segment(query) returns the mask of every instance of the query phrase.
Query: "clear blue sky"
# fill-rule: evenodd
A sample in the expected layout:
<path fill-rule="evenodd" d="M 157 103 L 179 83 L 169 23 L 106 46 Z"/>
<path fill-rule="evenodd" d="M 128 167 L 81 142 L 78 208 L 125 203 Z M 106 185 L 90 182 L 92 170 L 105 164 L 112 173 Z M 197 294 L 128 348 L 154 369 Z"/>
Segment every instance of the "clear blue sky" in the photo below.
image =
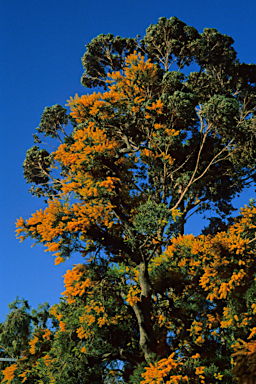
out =
<path fill-rule="evenodd" d="M 208 26 L 233 37 L 240 61 L 256 64 L 255 36 L 256 0 L 241 1 L 235 0 L 112 0 L 76 0 L 72 2 L 65 0 L 9 0 L 1 2 L 0 52 L 1 82 L 1 165 L 0 210 L 1 214 L 0 233 L 1 238 L 0 265 L 0 322 L 8 311 L 8 303 L 14 300 L 16 296 L 23 297 L 35 308 L 40 303 L 47 301 L 52 305 L 59 300 L 60 294 L 63 290 L 63 276 L 66 270 L 74 264 L 82 261 L 81 257 L 77 256 L 65 263 L 58 266 L 54 266 L 54 257 L 45 252 L 42 246 L 31 247 L 32 241 L 28 240 L 20 244 L 15 238 L 15 222 L 18 217 L 28 218 L 30 214 L 44 205 L 42 201 L 33 197 L 28 192 L 29 187 L 23 178 L 22 165 L 26 150 L 34 144 L 32 136 L 40 121 L 40 117 L 45 107 L 58 103 L 64 106 L 68 98 L 76 93 L 81 94 L 89 92 L 79 83 L 83 71 L 81 59 L 85 51 L 85 44 L 101 33 L 111 33 L 125 37 L 144 36 L 146 28 L 152 23 L 157 23 L 159 17 L 167 17 L 176 16 L 187 24 L 196 28 L 201 32 Z M 195 216 L 187 225 L 186 232 L 197 235 L 204 224 L 199 216 Z M 240 207 L 247 203 L 249 198 L 255 196 L 254 189 L 250 189 L 235 200 L 235 206 Z"/>

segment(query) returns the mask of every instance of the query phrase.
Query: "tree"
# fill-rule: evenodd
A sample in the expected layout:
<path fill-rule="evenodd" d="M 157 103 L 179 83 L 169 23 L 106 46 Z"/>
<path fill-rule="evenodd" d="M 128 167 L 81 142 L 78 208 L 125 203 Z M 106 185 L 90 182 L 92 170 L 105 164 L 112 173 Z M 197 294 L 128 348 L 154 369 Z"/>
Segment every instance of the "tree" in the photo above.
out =
<path fill-rule="evenodd" d="M 6 317 L 6 321 L 4 323 L 0 323 L 0 358 L 16 358 L 21 357 L 24 353 L 28 353 L 30 347 L 30 343 L 35 329 L 43 331 L 43 332 L 47 330 L 47 323 L 52 322 L 52 327 L 56 327 L 57 323 L 54 317 L 49 314 L 49 305 L 45 303 L 39 306 L 37 310 L 32 310 L 26 300 L 16 298 L 16 300 L 9 304 L 10 312 Z M 1 370 L 0 375 L 1 383 L 4 377 L 10 379 L 13 377 L 18 365 L 16 364 L 11 364 L 5 361 L 0 361 Z M 37 354 L 37 358 L 41 357 Z"/>
<path fill-rule="evenodd" d="M 29 236 L 55 254 L 57 265 L 78 250 L 86 261 L 67 272 L 65 300 L 55 308 L 66 328 L 61 333 L 57 332 L 51 347 L 54 373 L 64 363 L 56 352 L 63 337 L 63 346 L 71 345 L 81 367 L 97 367 L 98 378 L 76 378 L 77 382 L 111 382 L 110 375 L 115 381 L 140 382 L 142 371 L 145 384 L 158 375 L 170 382 L 218 382 L 223 375 L 227 384 L 232 381 L 230 354 L 232 342 L 248 336 L 249 322 L 245 333 L 243 324 L 240 333 L 229 329 L 225 319 L 230 319 L 229 307 L 237 310 L 237 317 L 242 311 L 238 304 L 238 283 L 247 275 L 238 268 L 241 254 L 249 260 L 254 247 L 250 216 L 255 214 L 254 206 L 245 209 L 247 221 L 228 226 L 228 218 L 234 209 L 230 201 L 255 179 L 255 145 L 256 65 L 238 62 L 232 38 L 209 28 L 201 34 L 173 16 L 170 20 L 161 17 L 158 23 L 149 27 L 144 38 L 126 39 L 110 35 L 100 35 L 87 45 L 87 50 L 82 60 L 85 71 L 81 81 L 87 88 L 99 86 L 105 91 L 71 98 L 68 103 L 72 113 L 58 105 L 45 109 L 38 131 L 44 137 L 61 140 L 58 149 L 50 153 L 36 146 L 28 151 L 24 165 L 24 174 L 28 182 L 33 184 L 32 193 L 47 199 L 46 209 L 37 211 L 26 222 L 21 218 L 17 224 L 21 240 Z M 184 226 L 188 218 L 196 212 L 203 212 L 210 208 L 215 209 L 220 218 L 215 219 L 202 237 L 184 236 Z M 245 287 L 254 295 L 254 283 L 246 279 Z M 217 221 L 225 229 L 216 233 Z M 35 142 L 42 145 L 39 136 L 35 135 Z"/>

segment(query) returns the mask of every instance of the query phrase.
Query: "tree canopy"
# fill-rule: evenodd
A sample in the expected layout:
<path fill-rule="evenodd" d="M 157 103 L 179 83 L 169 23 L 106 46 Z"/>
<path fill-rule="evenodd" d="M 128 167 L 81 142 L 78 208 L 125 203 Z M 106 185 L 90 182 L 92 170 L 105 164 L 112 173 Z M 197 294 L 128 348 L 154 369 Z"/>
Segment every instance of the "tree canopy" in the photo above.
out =
<path fill-rule="evenodd" d="M 255 273 L 255 206 L 252 200 L 235 219 L 230 216 L 233 212 L 232 199 L 255 180 L 256 158 L 255 132 L 256 124 L 256 65 L 240 63 L 232 45 L 234 39 L 208 27 L 201 33 L 176 18 L 159 18 L 158 23 L 149 27 L 144 38 L 130 39 L 101 34 L 88 44 L 82 62 L 85 69 L 81 83 L 88 88 L 99 87 L 99 92 L 69 98 L 70 113 L 59 105 L 46 108 L 34 138 L 37 145 L 28 150 L 23 166 L 25 179 L 32 184 L 31 192 L 47 201 L 46 209 L 35 212 L 28 220 L 18 219 L 17 232 L 21 240 L 31 237 L 55 255 L 57 264 L 70 257 L 73 252 L 81 252 L 85 261 L 66 273 L 64 298 L 49 311 L 55 322 L 48 328 L 41 325 L 35 326 L 18 362 L 5 368 L 3 383 L 19 382 L 58 383 L 212 383 L 256 380 L 255 315 L 256 300 Z M 200 236 L 184 235 L 184 226 L 190 215 L 215 209 L 216 215 Z M 41 137 L 59 141 L 57 149 L 49 153 L 43 146 Z"/>

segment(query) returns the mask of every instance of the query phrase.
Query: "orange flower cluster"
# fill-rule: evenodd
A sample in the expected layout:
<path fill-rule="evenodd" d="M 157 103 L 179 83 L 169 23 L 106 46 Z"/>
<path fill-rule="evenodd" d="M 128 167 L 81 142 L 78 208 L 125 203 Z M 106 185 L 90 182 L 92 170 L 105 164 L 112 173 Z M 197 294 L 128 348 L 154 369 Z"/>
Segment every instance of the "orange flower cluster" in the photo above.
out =
<path fill-rule="evenodd" d="M 18 376 L 23 378 L 22 383 L 26 381 L 27 379 L 27 373 L 29 372 L 25 371 L 24 372 L 18 375 Z"/>
<path fill-rule="evenodd" d="M 182 364 L 182 363 L 173 359 L 175 353 L 172 353 L 167 359 L 163 359 L 153 365 L 154 364 L 150 364 L 150 367 L 146 367 L 146 372 L 141 375 L 143 378 L 142 384 L 164 384 L 162 383 L 171 384 L 179 384 L 181 380 L 185 383 L 185 382 L 189 382 L 188 376 L 183 376 L 179 374 L 171 375 L 166 382 L 164 378 L 170 375 L 171 370 L 177 371 Z"/>
<path fill-rule="evenodd" d="M 82 123 L 85 119 L 89 118 L 90 114 L 95 114 L 95 110 L 97 110 L 97 105 L 100 106 L 102 102 L 98 100 L 102 97 L 101 93 L 96 93 L 95 91 L 92 95 L 87 94 L 80 97 L 76 94 L 74 99 L 72 96 L 68 102 L 68 106 L 72 107 L 71 108 L 71 116 L 76 119 L 78 123 Z"/>
<path fill-rule="evenodd" d="M 237 355 L 244 354 L 251 355 L 256 354 L 256 340 L 254 340 L 250 342 L 246 342 L 241 339 L 237 339 L 239 340 L 233 345 L 231 346 L 233 347 L 235 351 L 233 355 L 232 355 L 233 357 Z"/>
<path fill-rule="evenodd" d="M 144 161 L 142 157 L 142 161 L 146 162 L 147 163 L 152 160 L 153 161 L 154 161 L 158 158 L 160 158 L 164 159 L 168 161 L 169 165 L 172 165 L 174 162 L 174 160 L 170 155 L 163 152 L 159 153 L 160 154 L 155 153 L 152 146 L 152 149 L 145 148 L 140 151 L 144 158 L 145 156 L 147 157 L 147 161 Z"/>
<path fill-rule="evenodd" d="M 4 376 L 2 383 L 11 383 L 15 376 L 15 371 L 17 370 L 18 366 L 17 364 L 12 364 L 12 365 L 4 369 L 2 372 Z"/>
<path fill-rule="evenodd" d="M 190 329 L 187 330 L 190 331 L 190 335 L 192 336 L 193 335 L 197 336 L 196 341 L 195 339 L 195 344 L 201 346 L 204 342 L 205 341 L 202 333 L 203 329 L 203 324 L 202 322 L 194 321 L 192 324 Z"/>
<path fill-rule="evenodd" d="M 32 237 L 40 236 L 41 240 L 49 248 L 46 250 L 55 252 L 59 247 L 58 243 L 52 242 L 52 240 L 62 235 L 64 231 L 65 224 L 61 221 L 56 225 L 56 217 L 62 214 L 63 211 L 67 211 L 67 205 L 62 205 L 58 199 L 53 199 L 51 202 L 50 200 L 48 206 L 44 211 L 41 209 L 32 214 L 32 217 L 25 222 L 22 218 L 17 221 L 16 225 L 18 228 L 16 231 L 18 236 L 22 232 L 28 233 L 29 230 L 32 234 Z M 24 240 L 24 237 L 20 236 L 21 240 Z"/>
<path fill-rule="evenodd" d="M 160 99 L 152 101 L 150 106 L 147 102 L 146 106 L 142 103 L 151 98 L 149 89 L 154 83 L 158 67 L 139 53 L 134 52 L 125 59 L 125 66 L 122 74 L 118 71 L 108 75 L 109 91 L 102 94 L 101 93 L 90 95 L 84 95 L 80 97 L 70 98 L 68 104 L 71 109 L 71 115 L 76 119 L 78 123 L 84 123 L 90 119 L 89 125 L 95 124 L 91 121 L 95 116 L 103 122 L 111 119 L 120 117 L 120 109 L 126 109 L 128 113 L 133 114 L 140 113 L 142 117 L 152 121 L 152 129 L 156 131 L 161 128 L 166 128 L 154 119 L 163 113 L 163 103 Z M 172 129 L 166 129 L 166 136 L 175 136 L 180 133 Z M 77 158 L 70 153 L 67 156 L 75 162 Z M 83 141 L 76 136 L 75 139 L 79 144 L 81 149 L 81 142 Z M 117 141 L 115 143 L 115 150 L 118 146 Z M 140 129 L 143 130 L 146 128 L 142 125 Z M 81 130 L 86 132 L 85 127 Z M 104 134 L 104 129 L 102 128 L 102 134 Z M 114 138 L 110 141 L 114 143 Z M 104 144 L 104 137 L 102 141 Z"/>
<path fill-rule="evenodd" d="M 50 354 L 46 354 L 43 358 L 45 362 L 45 365 L 48 366 L 50 365 L 51 359 L 49 355 Z"/>
<path fill-rule="evenodd" d="M 111 211 L 113 206 L 99 201 L 97 205 L 86 205 L 83 203 L 75 203 L 70 207 L 67 203 L 63 204 L 57 199 L 48 202 L 48 206 L 44 211 L 40 210 L 33 214 L 31 218 L 27 220 L 25 224 L 20 220 L 17 226 L 22 222 L 22 227 L 17 228 L 17 234 L 23 232 L 27 233 L 31 232 L 33 237 L 39 237 L 41 242 L 47 247 L 46 251 L 55 252 L 56 257 L 56 265 L 63 261 L 63 259 L 58 251 L 62 243 L 62 236 L 64 232 L 73 233 L 79 231 L 86 234 L 86 232 L 92 223 L 102 224 L 106 226 L 112 225 L 112 218 Z M 109 189 L 112 188 L 112 180 L 108 180 L 107 185 Z M 24 240 L 24 236 L 20 236 L 21 240 Z M 72 219 L 68 220 L 66 219 L 72 216 Z"/>
<path fill-rule="evenodd" d="M 119 146 L 118 142 L 113 139 L 108 139 L 106 133 L 105 129 L 99 127 L 93 122 L 88 122 L 85 127 L 80 129 L 75 132 L 74 137 L 75 142 L 70 146 L 66 144 L 60 145 L 58 149 L 54 153 L 55 160 L 59 161 L 66 166 L 70 167 L 70 172 L 76 172 L 83 167 L 80 166 L 85 162 L 89 162 L 90 156 L 97 155 L 103 153 L 114 154 L 116 150 Z M 80 176 L 84 178 L 89 176 L 87 171 L 84 176 L 84 169 L 83 172 L 83 176 L 81 172 Z"/>
<path fill-rule="evenodd" d="M 36 352 L 36 345 L 39 340 L 39 337 L 35 336 L 34 337 L 29 343 L 30 347 L 30 349 L 29 350 L 31 354 L 35 354 Z"/>
<path fill-rule="evenodd" d="M 44 334 L 42 335 L 43 337 L 43 339 L 50 340 L 51 332 L 49 329 L 45 329 L 47 330 L 44 330 Z"/>
<path fill-rule="evenodd" d="M 125 66 L 123 71 L 123 75 L 118 71 L 111 74 L 108 74 L 109 78 L 108 83 L 114 83 L 110 88 L 110 92 L 111 96 L 116 94 L 119 95 L 119 100 L 128 104 L 126 99 L 134 99 L 135 104 L 139 104 L 143 101 L 146 96 L 148 86 L 153 83 L 156 76 L 157 69 L 156 65 L 151 63 L 150 59 L 145 61 L 145 57 L 135 51 L 135 52 L 127 57 L 125 61 Z"/>
<path fill-rule="evenodd" d="M 177 263 L 179 267 L 187 266 L 189 275 L 193 276 L 200 267 L 202 271 L 199 284 L 203 287 L 205 291 L 209 291 L 207 298 L 209 300 L 226 298 L 230 292 L 240 285 L 246 275 L 245 269 L 240 267 L 246 263 L 245 257 L 249 262 L 251 259 L 251 250 L 245 253 L 250 239 L 242 237 L 242 233 L 245 234 L 246 230 L 254 228 L 254 224 L 250 223 L 250 219 L 254 214 L 255 208 L 246 207 L 240 211 L 242 216 L 235 224 L 231 226 L 227 232 L 219 232 L 214 236 L 206 235 L 208 236 L 201 235 L 196 238 L 192 235 L 180 235 L 176 238 L 172 239 L 172 244 L 166 250 L 163 255 L 154 260 L 155 265 L 159 265 L 166 260 L 175 258 L 175 252 L 179 251 L 179 259 Z M 188 251 L 193 255 L 197 255 L 197 260 L 188 256 Z M 225 277 L 228 273 L 229 277 Z"/>
<path fill-rule="evenodd" d="M 49 329 L 42 330 L 40 329 L 36 331 L 32 340 L 29 341 L 30 348 L 29 350 L 31 354 L 35 354 L 36 352 L 36 345 L 40 340 L 40 338 L 48 340 L 50 340 L 51 332 Z"/>
<path fill-rule="evenodd" d="M 146 134 L 152 143 L 151 149 L 143 149 L 145 162 L 152 161 L 149 159 L 159 157 L 167 166 L 171 167 L 174 161 L 168 152 L 167 146 L 159 150 L 152 140 L 153 134 L 161 129 L 165 131 L 165 127 L 157 118 L 163 113 L 164 105 L 161 99 L 151 100 L 149 89 L 154 83 L 154 79 L 157 75 L 157 67 L 139 53 L 134 52 L 126 58 L 125 67 L 123 73 L 115 72 L 109 75 L 109 91 L 90 95 L 76 96 L 67 102 L 71 109 L 71 115 L 82 125 L 77 127 L 73 137 L 74 143 L 63 143 L 53 154 L 54 160 L 60 164 L 59 169 L 66 168 L 60 179 L 58 196 L 48 201 L 48 207 L 35 213 L 25 222 L 22 218 L 17 221 L 17 234 L 21 240 L 31 236 L 45 245 L 47 251 L 53 252 L 56 257 L 55 264 L 57 265 L 64 261 L 66 247 L 63 239 L 72 234 L 80 232 L 86 242 L 90 238 L 85 235 L 94 224 L 100 227 L 110 228 L 115 224 L 116 217 L 113 211 L 114 207 L 110 202 L 110 197 L 116 193 L 122 194 L 127 205 L 138 204 L 138 197 L 131 196 L 129 192 L 130 173 L 129 169 L 134 161 L 128 155 L 115 160 L 115 166 L 122 168 L 121 177 L 106 176 L 106 164 L 102 159 L 114 157 L 123 145 L 123 132 L 119 129 L 120 109 L 128 108 L 128 114 L 140 112 L 145 117 L 150 117 L 150 130 L 139 123 L 136 128 L 135 136 Z M 111 136 L 107 119 L 117 119 L 116 128 L 111 129 Z M 177 136 L 178 131 L 167 129 L 166 136 Z M 72 204 L 74 195 L 76 202 Z"/>
<path fill-rule="evenodd" d="M 86 267 L 81 264 L 77 264 L 72 270 L 68 270 L 64 276 L 64 283 L 66 290 L 62 293 L 66 298 L 68 303 L 70 304 L 74 302 L 75 302 L 75 297 L 78 296 L 82 296 L 84 293 L 86 288 L 91 287 L 93 287 L 93 282 L 88 278 L 87 278 L 83 281 L 81 281 L 81 279 L 84 275 L 86 272 Z"/>
<path fill-rule="evenodd" d="M 99 327 L 101 327 L 106 324 L 115 324 L 115 321 L 112 321 L 108 316 L 102 303 L 91 299 L 90 303 L 83 308 L 83 315 L 79 317 L 79 321 L 81 325 L 81 326 L 77 328 L 77 334 L 80 339 L 86 339 L 91 338 L 94 334 L 93 330 L 92 330 L 91 326 L 93 323 L 97 323 Z"/>
<path fill-rule="evenodd" d="M 141 300 L 140 299 L 139 294 L 140 296 L 141 290 L 139 286 L 137 286 L 131 285 L 129 289 L 128 294 L 126 300 L 132 307 L 136 303 Z"/>
<path fill-rule="evenodd" d="M 200 381 L 201 384 L 205 384 L 204 378 L 206 378 L 202 375 L 204 371 L 204 368 L 206 367 L 200 366 L 202 367 L 196 367 L 196 369 L 195 374 L 198 375 L 201 380 Z"/>
<path fill-rule="evenodd" d="M 56 305 L 54 305 L 54 306 L 50 308 L 50 313 L 59 321 L 62 319 L 63 315 L 64 314 L 58 313 L 58 309 Z"/>
<path fill-rule="evenodd" d="M 168 246 L 163 254 L 154 258 L 151 262 L 151 268 L 157 268 L 163 266 L 167 263 L 170 264 L 170 272 L 180 273 L 184 274 L 188 277 L 192 284 L 187 283 L 182 295 L 188 295 L 195 282 L 199 282 L 200 286 L 207 292 L 206 299 L 217 302 L 222 299 L 228 300 L 236 294 L 237 287 L 248 285 L 248 273 L 251 277 L 252 268 L 255 258 L 255 245 L 253 237 L 255 237 L 255 227 L 254 223 L 256 210 L 254 207 L 249 207 L 245 206 L 240 213 L 242 215 L 237 218 L 234 224 L 229 227 L 227 231 L 220 232 L 215 235 L 201 235 L 195 238 L 193 235 L 180 235 L 176 238 L 172 238 L 172 244 Z M 223 308 L 223 313 L 211 313 L 203 315 L 201 321 L 194 321 L 190 329 L 190 336 L 193 336 L 193 343 L 202 346 L 205 341 L 204 336 L 206 329 L 211 330 L 211 336 L 220 337 L 221 329 L 234 328 L 245 328 L 247 333 L 250 329 L 249 340 L 256 336 L 256 327 L 254 326 L 252 314 L 256 313 L 256 303 L 251 304 L 251 310 L 246 308 L 244 312 L 235 313 L 231 304 L 227 300 L 227 306 Z M 255 352 L 256 344 L 254 340 L 246 343 L 248 351 Z M 168 324 L 172 325 L 172 320 L 166 316 L 162 316 L 163 324 L 168 330 Z M 199 369 L 196 373 L 199 377 L 201 384 L 205 381 L 201 371 Z M 175 295 L 172 296 L 175 302 Z M 157 375 L 157 371 L 153 374 Z"/>
<path fill-rule="evenodd" d="M 58 264 L 64 260 L 58 251 L 62 243 L 62 236 L 64 232 L 71 233 L 80 231 L 85 233 L 92 223 L 108 226 L 112 224 L 112 217 L 111 212 L 113 207 L 108 201 L 98 198 L 98 189 L 103 189 L 111 193 L 120 179 L 108 177 L 104 180 L 94 181 L 90 173 L 84 171 L 84 163 L 90 161 L 90 157 L 93 155 L 97 156 L 101 153 L 106 152 L 113 154 L 118 144 L 113 140 L 108 140 L 103 130 L 96 127 L 94 123 L 89 123 L 87 127 L 82 130 L 78 130 L 74 135 L 75 143 L 67 150 L 66 144 L 61 145 L 54 155 L 57 160 L 70 169 L 69 174 L 62 181 L 61 186 L 62 190 L 58 198 L 54 198 L 48 202 L 48 207 L 44 210 L 40 210 L 33 214 L 31 218 L 25 222 L 22 218 L 17 221 L 17 234 L 26 233 L 19 238 L 22 240 L 29 235 L 36 238 L 46 246 L 48 251 L 54 252 L 57 257 L 56 264 Z M 67 201 L 67 196 L 70 192 L 79 194 L 82 201 L 72 205 Z M 93 145 L 88 145 L 87 140 L 90 140 Z M 95 196 L 95 201 L 91 200 L 91 196 Z M 86 203 L 88 197 L 91 202 Z M 64 199 L 64 204 L 60 201 Z"/>
<path fill-rule="evenodd" d="M 145 99 L 148 85 L 152 84 L 156 75 L 157 67 L 148 60 L 146 62 L 144 56 L 135 52 L 127 57 L 125 62 L 125 66 L 122 74 L 118 71 L 108 75 L 109 91 L 104 93 L 94 93 L 91 95 L 84 95 L 79 98 L 78 95 L 68 101 L 68 105 L 71 109 L 71 114 L 77 121 L 79 123 L 85 122 L 86 120 L 95 116 L 103 121 L 115 116 L 115 109 L 119 108 L 123 105 L 129 107 L 129 101 L 132 100 L 133 104 L 130 108 L 130 113 L 136 113 L 140 111 L 140 105 Z M 156 111 L 158 113 L 162 113 L 162 108 L 163 106 L 160 100 L 159 100 L 147 109 Z"/>

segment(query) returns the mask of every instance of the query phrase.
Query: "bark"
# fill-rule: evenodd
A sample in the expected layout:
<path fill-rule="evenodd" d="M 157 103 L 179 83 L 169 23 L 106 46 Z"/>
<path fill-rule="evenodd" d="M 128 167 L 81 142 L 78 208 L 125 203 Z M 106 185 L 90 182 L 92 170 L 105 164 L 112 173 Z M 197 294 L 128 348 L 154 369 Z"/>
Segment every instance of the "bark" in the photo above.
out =
<path fill-rule="evenodd" d="M 179 234 L 183 235 L 184 233 L 185 220 L 184 211 L 185 207 L 184 200 L 182 200 L 180 205 L 180 209 L 182 213 L 182 215 L 179 219 L 178 224 L 178 228 Z"/>
<path fill-rule="evenodd" d="M 140 335 L 140 347 L 142 348 L 145 358 L 148 363 L 152 363 L 152 353 L 156 353 L 157 347 L 157 343 L 154 334 L 151 318 L 152 311 L 151 294 L 151 288 L 150 283 L 147 266 L 147 262 L 142 262 L 138 265 L 139 271 L 139 278 L 141 289 L 140 301 L 133 305 L 133 309 L 137 318 L 139 327 Z"/>

